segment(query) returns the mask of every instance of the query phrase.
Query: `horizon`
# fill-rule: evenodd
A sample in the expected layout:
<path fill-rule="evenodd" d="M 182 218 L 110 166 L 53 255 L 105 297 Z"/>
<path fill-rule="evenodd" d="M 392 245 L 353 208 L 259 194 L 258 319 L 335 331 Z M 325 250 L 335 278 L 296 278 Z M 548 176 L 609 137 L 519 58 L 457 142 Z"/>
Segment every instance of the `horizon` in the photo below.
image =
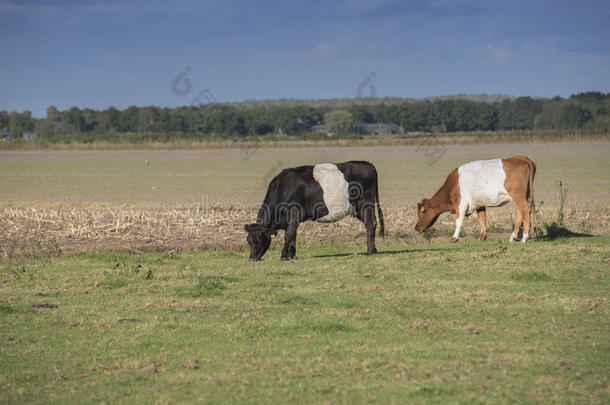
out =
<path fill-rule="evenodd" d="M 418 2 L 383 0 L 372 1 L 306 2 L 252 4 L 244 1 L 212 1 L 202 5 L 190 0 L 172 6 L 161 2 L 118 2 L 103 3 L 67 1 L 0 1 L 0 43 L 7 56 L 0 69 L 4 81 L 0 85 L 0 110 L 31 111 L 35 118 L 45 117 L 48 105 L 64 111 L 72 106 L 102 110 L 112 106 L 122 110 L 130 106 L 180 107 L 198 102 L 233 103 L 283 99 L 306 100 L 349 99 L 364 97 L 419 99 L 465 95 L 561 97 L 588 91 L 610 92 L 610 6 L 602 1 L 587 1 L 577 4 L 566 1 L 516 1 L 509 4 L 476 0 Z"/>
<path fill-rule="evenodd" d="M 281 98 L 249 99 L 233 101 L 221 101 L 207 100 L 203 97 L 198 98 L 203 102 L 171 106 L 164 106 L 152 104 L 144 105 L 136 105 L 134 104 L 119 108 L 113 105 L 98 109 L 85 106 L 70 106 L 64 109 L 60 108 L 52 104 L 48 106 L 56 107 L 61 112 L 76 107 L 80 110 L 86 110 L 103 111 L 113 108 L 122 111 L 132 107 L 141 108 L 146 108 L 150 107 L 162 109 L 164 108 L 175 109 L 188 107 L 201 108 L 208 106 L 218 105 L 261 104 L 267 103 L 274 104 L 291 103 L 308 105 L 313 104 L 325 104 L 325 102 L 353 102 L 353 105 L 363 105 L 363 106 L 380 104 L 388 100 L 398 102 L 415 102 L 443 100 L 464 100 L 473 102 L 492 103 L 504 100 L 509 100 L 513 101 L 519 98 L 530 98 L 536 100 L 550 100 L 557 97 L 567 100 L 574 96 L 587 93 L 593 93 L 610 94 L 593 90 L 584 92 L 571 94 L 565 97 L 559 96 L 552 97 L 523 95 L 515 96 L 503 94 L 489 94 L 485 93 L 469 94 L 451 94 L 432 96 L 426 96 L 418 98 L 410 98 L 391 96 L 359 97 L 360 96 L 348 97 L 320 98 Z M 32 117 L 36 119 L 45 119 L 44 115 L 39 117 L 32 114 Z M 340 105 L 335 108 L 340 109 L 346 107 Z M 0 109 L 0 111 L 11 112 L 10 110 L 4 110 Z M 21 113 L 26 110 L 16 112 Z"/>

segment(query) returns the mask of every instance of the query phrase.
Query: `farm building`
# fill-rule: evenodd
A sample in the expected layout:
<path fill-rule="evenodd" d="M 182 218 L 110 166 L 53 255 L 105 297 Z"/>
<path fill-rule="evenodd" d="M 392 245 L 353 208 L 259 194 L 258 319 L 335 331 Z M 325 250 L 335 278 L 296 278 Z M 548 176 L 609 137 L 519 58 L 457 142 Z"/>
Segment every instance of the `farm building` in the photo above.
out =
<path fill-rule="evenodd" d="M 28 141 L 32 141 L 38 139 L 38 134 L 34 132 L 24 132 L 22 138 L 24 140 Z"/>
<path fill-rule="evenodd" d="M 361 124 L 355 124 L 353 127 L 352 132 L 362 134 L 382 135 L 385 134 L 401 134 L 406 132 L 403 127 L 397 124 L 391 123 L 363 123 Z M 325 125 L 321 124 L 317 125 L 313 125 L 308 129 L 312 132 L 323 132 L 328 133 L 329 131 Z"/>
<path fill-rule="evenodd" d="M 393 123 L 374 123 L 370 124 L 359 124 L 354 127 L 359 133 L 364 134 L 371 134 L 376 135 L 389 134 L 404 133 L 405 131 L 403 127 L 397 124 Z"/>
<path fill-rule="evenodd" d="M 0 142 L 7 142 L 11 140 L 10 134 L 8 130 L 6 128 L 2 128 L 1 130 L 0 128 Z"/>

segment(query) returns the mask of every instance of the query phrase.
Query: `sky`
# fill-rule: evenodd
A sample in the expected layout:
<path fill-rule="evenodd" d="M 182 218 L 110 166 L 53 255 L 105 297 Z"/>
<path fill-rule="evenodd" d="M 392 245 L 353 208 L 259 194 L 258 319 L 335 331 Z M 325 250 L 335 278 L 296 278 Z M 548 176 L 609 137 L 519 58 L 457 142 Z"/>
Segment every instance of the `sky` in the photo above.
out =
<path fill-rule="evenodd" d="M 565 97 L 583 91 L 610 91 L 610 1 L 465 0 L 397 1 L 392 0 L 198 1 L 56 1 L 0 0 L 0 110 L 32 111 L 35 117 L 44 117 L 47 106 L 54 105 L 63 110 L 71 107 L 103 109 L 112 106 L 122 109 L 132 105 L 180 106 L 211 101 L 227 102 L 254 99 L 300 98 L 311 99 L 378 96 L 418 98 L 464 93 L 503 94 L 513 96 Z"/>

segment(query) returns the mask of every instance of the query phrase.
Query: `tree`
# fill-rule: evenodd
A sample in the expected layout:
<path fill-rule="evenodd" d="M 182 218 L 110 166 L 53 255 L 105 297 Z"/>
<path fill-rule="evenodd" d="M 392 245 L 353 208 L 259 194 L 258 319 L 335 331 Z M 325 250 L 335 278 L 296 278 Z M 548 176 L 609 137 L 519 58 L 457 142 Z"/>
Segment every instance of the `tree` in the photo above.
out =
<path fill-rule="evenodd" d="M 554 99 L 545 103 L 540 113 L 536 115 L 534 122 L 534 129 L 554 129 L 559 127 L 559 123 L 561 116 L 563 107 L 564 99 Z"/>
<path fill-rule="evenodd" d="M 298 113 L 295 112 L 294 108 L 290 107 L 276 107 L 270 109 L 269 113 L 269 117 L 272 124 L 276 130 L 286 133 L 292 133 L 296 132 L 298 124 L 297 117 L 298 119 Z"/>
<path fill-rule="evenodd" d="M 477 121 L 477 114 L 475 109 L 476 103 L 466 100 L 459 99 L 455 101 L 454 107 L 452 112 L 453 120 L 455 123 L 455 131 L 471 131 L 476 129 Z"/>
<path fill-rule="evenodd" d="M 391 98 L 358 100 L 347 99 L 306 100 L 288 99 L 255 101 L 170 108 L 132 106 L 123 110 L 112 107 L 102 110 L 74 107 L 60 112 L 55 106 L 48 106 L 46 119 L 34 119 L 29 111 L 9 113 L 0 110 L 0 128 L 8 128 L 15 138 L 21 137 L 23 133 L 34 130 L 45 139 L 76 135 L 76 139 L 99 139 L 106 133 L 105 139 L 117 139 L 116 133 L 151 132 L 164 134 L 181 133 L 187 136 L 198 134 L 239 135 L 259 136 L 278 131 L 289 134 L 309 131 L 312 125 L 325 122 L 330 132 L 343 135 L 354 130 L 353 124 L 372 123 L 396 123 L 410 131 L 440 131 L 515 130 L 593 127 L 608 132 L 610 117 L 610 93 L 588 92 L 573 95 L 566 99 L 558 97 L 544 99 L 528 97 L 506 98 L 455 96 L 421 100 Z M 166 139 L 163 134 L 150 139 Z"/>
<path fill-rule="evenodd" d="M 592 113 L 571 99 L 567 100 L 563 99 L 549 101 L 545 104 L 540 113 L 536 117 L 534 123 L 535 129 L 555 129 L 559 128 L 566 129 L 581 128 L 588 122 L 592 120 Z"/>
<path fill-rule="evenodd" d="M 138 132 L 154 132 L 156 127 L 158 124 L 158 112 L 155 106 L 149 106 L 147 107 L 142 107 L 138 109 Z"/>
<path fill-rule="evenodd" d="M 94 110 L 88 108 L 84 108 L 86 109 L 81 110 L 81 132 L 89 132 L 93 131 L 97 127 L 97 123 L 95 114 Z"/>
<path fill-rule="evenodd" d="M 0 129 L 8 128 L 9 125 L 10 117 L 7 111 L 0 111 Z"/>
<path fill-rule="evenodd" d="M 22 137 L 25 132 L 34 131 L 36 123 L 32 116 L 31 111 L 27 110 L 21 113 L 14 111 L 10 113 L 8 125 L 10 133 L 12 137 L 17 138 Z"/>
<path fill-rule="evenodd" d="M 540 113 L 541 109 L 541 104 L 539 100 L 534 99 L 531 97 L 519 97 L 511 102 L 511 125 L 509 129 L 532 129 L 534 126 L 534 120 L 536 115 Z"/>
<path fill-rule="evenodd" d="M 49 123 L 56 124 L 60 122 L 60 120 L 61 116 L 59 111 L 56 106 L 52 105 L 50 105 L 46 110 L 46 119 Z"/>
<path fill-rule="evenodd" d="M 499 102 L 494 103 L 495 109 L 497 110 L 498 120 L 497 128 L 503 130 L 507 130 L 512 128 L 511 99 L 505 99 Z"/>
<path fill-rule="evenodd" d="M 211 126 L 211 132 L 216 134 L 239 135 L 246 135 L 247 133 L 244 120 L 239 111 L 234 107 L 219 105 L 210 106 L 209 112 L 210 112 L 209 118 Z"/>
<path fill-rule="evenodd" d="M 44 138 L 51 138 L 55 136 L 55 127 L 59 124 L 60 120 L 60 111 L 54 106 L 52 105 L 47 108 L 46 113 L 46 118 L 37 122 L 36 129 L 40 136 Z"/>
<path fill-rule="evenodd" d="M 434 122 L 434 116 L 432 113 L 433 107 L 431 101 L 419 101 L 417 102 L 406 103 L 402 108 L 399 118 L 399 123 L 408 131 L 421 131 L 429 129 L 433 126 L 439 123 Z"/>
<path fill-rule="evenodd" d="M 580 128 L 584 125 L 591 120 L 591 115 L 589 111 L 576 104 L 571 102 L 567 102 L 563 109 L 559 122 L 560 127 L 565 128 Z"/>
<path fill-rule="evenodd" d="M 332 133 L 342 135 L 349 133 L 351 131 L 353 119 L 352 118 L 352 114 L 346 111 L 342 110 L 336 110 L 329 112 L 324 115 L 324 122 L 328 130 Z"/>
<path fill-rule="evenodd" d="M 30 110 L 25 110 L 22 114 L 21 113 L 22 117 L 23 132 L 29 132 L 34 130 L 35 128 L 35 121 Z"/>
<path fill-rule="evenodd" d="M 487 103 L 483 102 L 479 102 L 477 105 L 478 116 L 476 124 L 476 130 L 492 131 L 497 129 L 498 121 L 498 116 L 497 111 L 494 105 Z"/>
<path fill-rule="evenodd" d="M 264 108 L 255 106 L 248 109 L 244 112 L 244 118 L 246 130 L 249 135 L 265 135 L 274 132 L 274 128 L 270 121 Z"/>
<path fill-rule="evenodd" d="M 95 110 L 94 113 L 95 128 L 94 131 L 98 133 L 106 133 L 111 130 L 109 117 L 105 111 Z"/>
<path fill-rule="evenodd" d="M 374 123 L 374 118 L 370 111 L 368 107 L 363 105 L 353 105 L 349 110 L 353 117 L 355 123 Z"/>
<path fill-rule="evenodd" d="M 121 112 L 117 109 L 112 106 L 110 107 L 104 111 L 106 116 L 108 117 L 108 121 L 109 129 L 112 130 L 116 131 L 120 129 Z"/>
<path fill-rule="evenodd" d="M 455 106 L 455 100 L 449 99 L 441 99 L 434 102 L 434 113 L 438 118 L 438 126 L 441 131 L 446 132 L 452 132 L 456 131 L 455 115 L 453 111 Z"/>
<path fill-rule="evenodd" d="M 119 132 L 136 132 L 138 129 L 139 120 L 138 119 L 138 107 L 134 106 L 131 106 L 121 112 L 119 124 Z"/>
<path fill-rule="evenodd" d="M 79 107 L 71 107 L 70 109 L 62 112 L 61 115 L 61 120 L 64 131 L 68 134 L 80 133 L 82 129 L 82 119 L 80 113 Z"/>
<path fill-rule="evenodd" d="M 9 130 L 11 137 L 16 138 L 20 138 L 23 134 L 24 130 L 23 125 L 21 114 L 13 110 L 10 114 L 9 123 Z"/>

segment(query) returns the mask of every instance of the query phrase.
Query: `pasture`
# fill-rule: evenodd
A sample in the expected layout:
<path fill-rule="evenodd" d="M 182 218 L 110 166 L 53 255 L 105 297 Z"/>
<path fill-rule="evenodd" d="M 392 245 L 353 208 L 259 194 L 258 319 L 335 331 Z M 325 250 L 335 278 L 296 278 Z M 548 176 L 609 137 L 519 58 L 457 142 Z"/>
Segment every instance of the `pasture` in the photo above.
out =
<path fill-rule="evenodd" d="M 521 402 L 606 403 L 610 400 L 609 384 L 610 198 L 610 142 L 447 145 L 444 153 L 431 165 L 425 149 L 410 146 L 321 148 L 317 147 L 201 150 L 54 151 L 0 151 L 0 403 L 94 402 L 327 403 Z M 364 226 L 351 218 L 335 224 L 303 224 L 297 238 L 297 260 L 280 262 L 281 233 L 261 262 L 248 263 L 243 224 L 253 220 L 269 180 L 285 166 L 364 158 L 377 166 L 388 237 L 378 241 L 379 255 L 365 256 Z M 465 220 L 465 235 L 458 244 L 448 244 L 454 219 L 446 214 L 426 236 L 414 232 L 416 202 L 433 194 L 450 170 L 468 160 L 526 154 L 539 166 L 534 187 L 540 228 L 558 219 L 558 179 L 565 185 L 564 225 L 575 233 L 549 232 L 527 244 L 508 244 L 513 205 L 488 210 L 488 241 L 475 241 L 479 228 L 474 217 Z"/>
<path fill-rule="evenodd" d="M 295 261 L 280 262 L 277 248 L 260 263 L 246 262 L 244 255 L 228 251 L 184 254 L 85 254 L 67 258 L 17 262 L 3 265 L 0 281 L 0 344 L 1 348 L 0 393 L 1 403 L 96 402 L 119 403 L 239 402 L 254 403 L 333 403 L 514 402 L 608 403 L 610 347 L 608 341 L 610 237 L 605 236 L 510 244 L 504 240 L 404 247 L 385 246 L 384 253 L 371 257 L 358 254 L 363 249 L 336 245 L 323 245 L 299 252 Z"/>

